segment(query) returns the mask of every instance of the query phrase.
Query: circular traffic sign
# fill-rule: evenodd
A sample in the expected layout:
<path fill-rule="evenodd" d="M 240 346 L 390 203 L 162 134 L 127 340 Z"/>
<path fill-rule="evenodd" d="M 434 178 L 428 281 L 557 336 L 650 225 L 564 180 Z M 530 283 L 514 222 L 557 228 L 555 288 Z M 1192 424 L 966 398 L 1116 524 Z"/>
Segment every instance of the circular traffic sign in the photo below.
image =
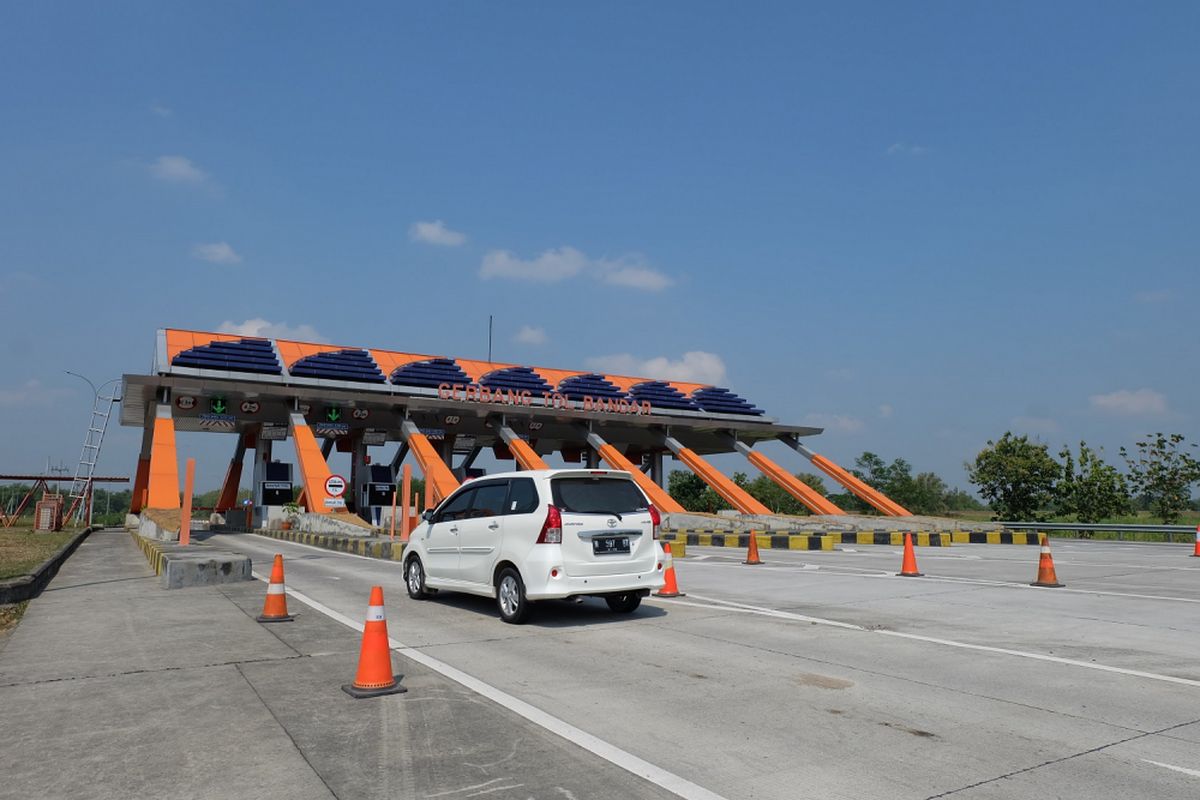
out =
<path fill-rule="evenodd" d="M 260 409 L 260 402 L 249 400 L 245 400 L 240 404 L 240 408 L 243 413 L 250 414 L 256 414 Z"/>
<path fill-rule="evenodd" d="M 346 489 L 346 480 L 342 477 L 338 475 L 330 475 L 326 480 L 324 486 L 326 494 L 332 497 L 341 497 L 344 493 Z"/>

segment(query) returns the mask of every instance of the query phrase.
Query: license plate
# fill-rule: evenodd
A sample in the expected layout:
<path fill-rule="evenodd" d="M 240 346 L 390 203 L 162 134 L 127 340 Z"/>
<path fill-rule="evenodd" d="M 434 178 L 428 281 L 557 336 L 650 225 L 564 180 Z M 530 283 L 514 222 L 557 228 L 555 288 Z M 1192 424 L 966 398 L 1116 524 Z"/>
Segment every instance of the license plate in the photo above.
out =
<path fill-rule="evenodd" d="M 630 553 L 630 542 L 629 537 L 603 537 L 592 539 L 594 554 L 626 554 Z"/>

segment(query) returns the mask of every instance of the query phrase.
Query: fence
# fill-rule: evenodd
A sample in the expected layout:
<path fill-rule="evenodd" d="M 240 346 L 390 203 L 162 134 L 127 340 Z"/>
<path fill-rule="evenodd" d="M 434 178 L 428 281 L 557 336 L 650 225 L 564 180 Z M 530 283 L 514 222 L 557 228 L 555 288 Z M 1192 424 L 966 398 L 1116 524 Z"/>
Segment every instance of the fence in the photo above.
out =
<path fill-rule="evenodd" d="M 1137 541 L 1193 542 L 1199 529 L 1185 525 L 1116 524 L 1106 523 L 1092 524 L 1072 523 L 1017 522 L 999 522 L 1007 530 L 1029 530 L 1049 533 L 1059 536 L 1067 535 L 1077 538 L 1098 538 Z"/>

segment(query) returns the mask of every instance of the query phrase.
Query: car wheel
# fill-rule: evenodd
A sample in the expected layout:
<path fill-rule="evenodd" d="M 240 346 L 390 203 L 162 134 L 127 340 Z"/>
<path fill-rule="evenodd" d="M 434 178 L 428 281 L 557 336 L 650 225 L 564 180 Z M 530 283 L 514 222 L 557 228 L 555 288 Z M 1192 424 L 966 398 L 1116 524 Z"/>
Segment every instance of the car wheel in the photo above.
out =
<path fill-rule="evenodd" d="M 425 575 L 422 564 L 419 558 L 415 556 L 409 560 L 405 571 L 407 591 L 410 598 L 421 600 L 428 597 L 429 593 L 425 585 Z"/>
<path fill-rule="evenodd" d="M 513 567 L 506 567 L 499 575 L 496 586 L 497 604 L 503 621 L 510 624 L 520 624 L 524 622 L 529 612 L 530 603 L 526 597 L 525 588 L 518 572 Z"/>
<path fill-rule="evenodd" d="M 623 594 L 611 595 L 604 597 L 609 607 L 613 612 L 625 614 L 633 612 L 639 607 L 641 600 L 641 595 L 634 593 L 625 593 Z"/>

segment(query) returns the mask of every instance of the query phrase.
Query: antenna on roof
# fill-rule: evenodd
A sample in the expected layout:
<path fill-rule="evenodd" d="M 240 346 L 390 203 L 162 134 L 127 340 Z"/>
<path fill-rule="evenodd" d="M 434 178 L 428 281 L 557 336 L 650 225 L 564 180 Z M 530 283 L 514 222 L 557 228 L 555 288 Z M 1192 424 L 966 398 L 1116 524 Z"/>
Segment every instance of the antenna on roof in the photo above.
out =
<path fill-rule="evenodd" d="M 488 330 L 488 355 L 487 359 L 488 363 L 492 362 L 493 329 L 493 315 L 489 315 Z"/>

